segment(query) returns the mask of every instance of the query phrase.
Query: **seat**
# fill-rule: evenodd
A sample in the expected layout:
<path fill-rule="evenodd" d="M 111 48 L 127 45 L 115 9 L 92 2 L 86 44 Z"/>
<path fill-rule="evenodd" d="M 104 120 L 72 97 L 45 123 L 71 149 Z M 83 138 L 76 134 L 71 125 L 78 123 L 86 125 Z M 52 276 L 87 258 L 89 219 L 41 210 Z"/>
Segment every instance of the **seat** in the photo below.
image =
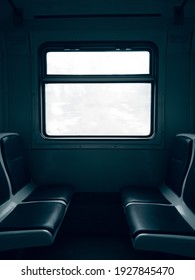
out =
<path fill-rule="evenodd" d="M 72 193 L 72 189 L 67 187 L 61 186 L 55 188 L 35 187 L 30 180 L 30 173 L 25 160 L 20 138 L 18 134 L 8 133 L 2 134 L 1 132 L 0 137 L 1 150 L 0 148 L 0 251 L 37 246 L 43 246 L 52 244 L 63 220 L 69 205 Z M 32 199 L 27 199 L 30 194 Z"/>
<path fill-rule="evenodd" d="M 173 254 L 177 254 L 190 257 L 195 257 L 195 231 L 193 227 L 188 223 L 180 213 L 177 208 L 171 205 L 145 204 L 133 204 L 126 207 L 125 211 L 129 227 L 131 237 L 134 248 L 140 250 L 156 251 L 169 253 Z"/>
<path fill-rule="evenodd" d="M 173 145 L 172 154 L 167 169 L 165 181 L 162 186 L 152 187 L 145 187 L 141 186 L 137 187 L 133 186 L 126 186 L 121 188 L 121 193 L 123 205 L 125 207 L 130 204 L 137 202 L 148 203 L 171 204 L 171 199 L 169 199 L 170 195 L 175 194 L 180 197 L 182 190 L 182 188 L 186 173 L 190 163 L 192 152 L 193 135 L 187 134 L 178 134 L 175 138 Z"/>
<path fill-rule="evenodd" d="M 187 170 L 180 196 L 175 196 L 171 204 L 160 204 L 142 203 L 130 204 L 125 207 L 125 212 L 133 245 L 135 249 L 168 252 L 168 253 L 184 255 L 190 257 L 195 257 L 195 203 L 194 205 L 195 197 L 195 158 L 194 154 L 195 150 L 195 138 L 191 135 L 192 142 L 192 154 L 190 164 Z"/>
<path fill-rule="evenodd" d="M 59 229 L 60 225 L 63 220 L 66 210 L 66 206 L 59 202 L 48 202 L 41 202 L 21 203 L 16 206 L 0 223 L 0 251 L 5 250 L 15 249 L 28 247 L 39 246 L 44 246 L 52 244 Z"/>
<path fill-rule="evenodd" d="M 37 186 L 31 181 L 31 177 L 28 165 L 26 160 L 21 138 L 19 134 L 13 133 L 4 133 L 0 134 L 1 146 L 2 157 L 4 165 L 10 181 L 11 189 L 13 196 L 20 191 L 21 193 L 25 191 L 29 194 L 24 196 L 24 201 L 29 201 L 52 200 L 58 200 L 63 201 L 66 205 L 70 202 L 73 192 L 73 187 L 69 185 L 60 185 L 52 184 L 54 185 Z"/>

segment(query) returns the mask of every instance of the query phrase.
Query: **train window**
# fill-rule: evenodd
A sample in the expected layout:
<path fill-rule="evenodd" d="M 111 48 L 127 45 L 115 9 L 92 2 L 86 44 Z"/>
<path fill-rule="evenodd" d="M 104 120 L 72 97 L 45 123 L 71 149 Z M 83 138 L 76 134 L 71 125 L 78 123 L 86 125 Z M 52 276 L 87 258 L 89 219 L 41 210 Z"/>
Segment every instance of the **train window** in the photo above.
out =
<path fill-rule="evenodd" d="M 150 47 L 129 48 L 99 47 L 91 45 L 86 47 L 77 48 L 73 47 L 46 47 L 42 53 L 41 89 L 42 105 L 42 130 L 46 137 L 59 137 L 61 138 L 78 137 L 149 137 L 154 131 L 154 93 L 155 85 L 154 56 Z"/>

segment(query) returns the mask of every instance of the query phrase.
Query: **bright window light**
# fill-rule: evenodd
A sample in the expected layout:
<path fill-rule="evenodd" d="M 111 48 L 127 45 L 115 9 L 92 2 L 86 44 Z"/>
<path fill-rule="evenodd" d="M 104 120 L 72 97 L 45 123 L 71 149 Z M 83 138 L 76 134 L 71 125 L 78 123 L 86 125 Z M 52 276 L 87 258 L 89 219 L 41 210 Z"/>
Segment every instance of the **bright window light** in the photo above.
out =
<path fill-rule="evenodd" d="M 154 95 L 155 75 L 153 59 L 155 55 L 151 55 L 151 48 L 140 47 L 117 49 L 107 50 L 105 46 L 98 49 L 91 44 L 86 50 L 82 49 L 58 47 L 54 48 L 47 47 L 43 52 L 41 79 L 42 113 L 42 132 L 47 137 L 72 138 L 115 137 L 119 138 L 130 137 L 150 137 L 154 132 Z"/>
<path fill-rule="evenodd" d="M 109 51 L 105 52 L 76 52 L 47 52 L 47 74 L 66 75 L 117 75 L 124 74 L 122 75 L 131 74 L 149 74 L 149 63 L 150 65 L 149 55 L 150 55 L 148 51 L 128 51 L 117 51 L 113 52 Z"/>
<path fill-rule="evenodd" d="M 151 85 L 146 83 L 102 83 L 91 83 L 89 84 L 78 83 L 74 84 L 46 84 L 45 102 L 46 106 L 46 135 L 67 136 L 85 136 L 89 135 L 98 136 L 123 136 L 150 135 L 151 110 Z"/>

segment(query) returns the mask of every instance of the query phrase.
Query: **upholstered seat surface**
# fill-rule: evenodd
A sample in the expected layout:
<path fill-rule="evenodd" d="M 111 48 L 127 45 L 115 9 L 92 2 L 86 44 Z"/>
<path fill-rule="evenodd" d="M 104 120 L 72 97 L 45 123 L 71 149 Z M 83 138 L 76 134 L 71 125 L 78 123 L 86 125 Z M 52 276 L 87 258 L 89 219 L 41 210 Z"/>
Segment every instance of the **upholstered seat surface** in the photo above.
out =
<path fill-rule="evenodd" d="M 61 203 L 55 202 L 38 202 L 34 203 L 30 203 L 20 204 L 0 223 L 0 232 L 5 231 L 12 231 L 23 230 L 27 231 L 34 230 L 40 230 L 40 229 L 49 231 L 53 234 L 55 232 L 63 218 L 65 211 L 66 206 Z"/>
<path fill-rule="evenodd" d="M 136 204 L 134 205 L 129 205 L 126 209 L 126 215 L 129 226 L 129 229 L 132 236 L 135 236 L 141 233 L 167 234 L 186 235 L 195 236 L 195 232 L 183 218 L 173 206 L 167 205 L 142 204 Z"/>

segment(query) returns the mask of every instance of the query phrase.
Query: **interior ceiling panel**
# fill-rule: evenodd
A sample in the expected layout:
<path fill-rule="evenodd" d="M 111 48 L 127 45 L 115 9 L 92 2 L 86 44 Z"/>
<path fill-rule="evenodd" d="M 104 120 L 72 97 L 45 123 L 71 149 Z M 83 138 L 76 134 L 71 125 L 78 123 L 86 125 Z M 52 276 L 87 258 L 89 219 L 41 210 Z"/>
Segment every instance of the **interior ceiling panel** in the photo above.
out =
<path fill-rule="evenodd" d="M 104 0 L 56 0 L 11 0 L 16 8 L 22 8 L 23 12 L 24 18 L 28 19 L 32 19 L 36 16 L 53 15 L 80 15 L 113 14 L 161 14 L 161 1 L 159 0 Z M 0 13 L 1 18 L 7 14 L 8 15 L 10 13 L 9 0 L 1 0 L 3 3 L 3 8 Z M 7 10 L 6 13 L 2 11 L 3 10 Z"/>
<path fill-rule="evenodd" d="M 100 15 L 130 15 L 135 16 L 154 15 L 161 15 L 164 17 L 169 17 L 173 15 L 173 9 L 175 6 L 179 6 L 186 0 L 32 0 L 0 0 L 0 19 L 6 19 L 11 17 L 13 13 L 13 6 L 18 9 L 22 9 L 24 19 L 33 19 L 38 17 L 61 16 L 67 16 Z M 188 0 L 185 6 L 185 12 L 191 16 L 195 11 L 195 0 Z"/>
<path fill-rule="evenodd" d="M 161 1 L 159 0 L 114 0 L 65 0 L 67 1 L 61 0 L 37 0 L 31 1 L 17 0 L 13 0 L 18 7 L 22 7 L 28 16 L 26 17 L 32 17 L 35 15 L 60 14 L 87 14 L 106 13 L 104 14 L 112 13 L 116 14 L 117 13 L 161 13 Z"/>

